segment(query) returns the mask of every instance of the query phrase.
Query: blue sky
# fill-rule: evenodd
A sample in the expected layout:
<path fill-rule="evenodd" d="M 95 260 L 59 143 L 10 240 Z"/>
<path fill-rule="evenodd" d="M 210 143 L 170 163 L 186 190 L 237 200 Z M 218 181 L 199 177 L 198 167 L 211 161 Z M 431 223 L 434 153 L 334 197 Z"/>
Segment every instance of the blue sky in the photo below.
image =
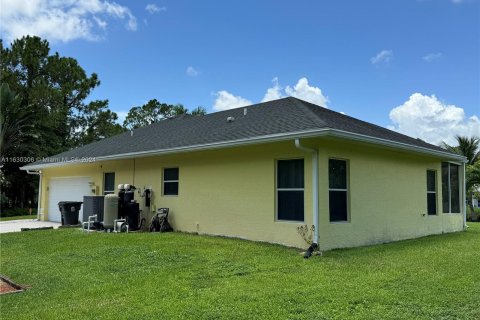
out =
<path fill-rule="evenodd" d="M 88 73 L 96 72 L 102 82 L 89 99 L 109 99 L 111 109 L 123 116 L 133 106 L 141 105 L 154 98 L 167 103 L 181 103 L 190 108 L 204 106 L 210 112 L 289 95 L 320 103 L 334 110 L 435 143 L 444 140 L 452 142 L 455 134 L 480 135 L 480 0 L 328 1 L 114 1 L 91 0 L 87 1 L 27 1 L 1 0 L 2 38 L 8 41 L 23 34 L 37 34 L 49 40 L 53 51 L 76 58 Z"/>

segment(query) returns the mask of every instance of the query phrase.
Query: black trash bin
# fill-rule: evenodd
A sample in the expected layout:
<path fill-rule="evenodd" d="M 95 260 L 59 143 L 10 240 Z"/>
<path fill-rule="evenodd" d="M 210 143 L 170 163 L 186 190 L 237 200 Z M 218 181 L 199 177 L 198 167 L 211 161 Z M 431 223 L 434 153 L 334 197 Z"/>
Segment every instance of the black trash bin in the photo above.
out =
<path fill-rule="evenodd" d="M 62 225 L 77 225 L 79 222 L 79 213 L 81 206 L 83 202 L 73 201 L 62 201 L 58 203 L 61 214 Z"/>

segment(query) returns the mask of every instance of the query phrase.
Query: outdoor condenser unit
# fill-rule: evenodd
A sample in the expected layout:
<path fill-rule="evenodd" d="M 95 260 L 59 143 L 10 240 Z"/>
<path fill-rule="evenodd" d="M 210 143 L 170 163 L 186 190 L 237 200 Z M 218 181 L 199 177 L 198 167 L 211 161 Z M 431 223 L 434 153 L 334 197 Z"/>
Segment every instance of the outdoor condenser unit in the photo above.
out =
<path fill-rule="evenodd" d="M 104 200 L 105 196 L 103 195 L 96 195 L 92 196 L 84 196 L 83 203 L 83 217 L 79 217 L 81 218 L 82 222 L 84 222 L 88 221 L 88 217 L 90 216 L 97 215 L 97 221 L 103 221 L 104 215 Z"/>

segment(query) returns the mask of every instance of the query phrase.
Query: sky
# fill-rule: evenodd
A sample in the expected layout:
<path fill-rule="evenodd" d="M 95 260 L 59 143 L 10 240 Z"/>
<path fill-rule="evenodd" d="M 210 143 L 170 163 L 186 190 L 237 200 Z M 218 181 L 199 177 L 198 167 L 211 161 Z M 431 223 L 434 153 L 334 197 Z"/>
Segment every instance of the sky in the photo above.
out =
<path fill-rule="evenodd" d="M 201 105 L 211 112 L 243 106 L 288 96 L 294 96 L 351 116 L 436 144 L 442 141 L 454 143 L 454 135 L 480 136 L 480 0 L 377 0 L 300 1 L 140 0 L 135 1 L 75 0 L 0 0 L 0 32 L 5 44 L 24 35 L 37 35 L 49 41 L 52 52 L 76 58 L 87 73 L 97 73 L 102 84 L 90 94 L 89 99 L 108 99 L 110 108 L 123 119 L 131 107 L 142 105 L 151 99 L 173 104 L 180 103 L 190 109 Z"/>

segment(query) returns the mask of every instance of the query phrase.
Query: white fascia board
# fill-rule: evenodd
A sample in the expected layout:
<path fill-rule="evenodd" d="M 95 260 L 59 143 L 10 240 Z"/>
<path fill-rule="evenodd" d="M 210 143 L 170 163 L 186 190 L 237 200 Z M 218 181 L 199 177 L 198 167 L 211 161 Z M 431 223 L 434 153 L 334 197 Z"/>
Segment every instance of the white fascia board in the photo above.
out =
<path fill-rule="evenodd" d="M 333 136 L 350 140 L 365 142 L 384 146 L 402 150 L 431 155 L 432 156 L 439 157 L 446 160 L 451 160 L 458 161 L 464 163 L 468 161 L 467 158 L 459 155 L 453 154 L 447 151 L 440 151 L 434 150 L 424 147 L 416 146 L 404 143 L 364 135 L 333 129 L 331 131 L 331 136 Z"/>
<path fill-rule="evenodd" d="M 299 138 L 311 138 L 328 136 L 342 138 L 347 140 L 364 142 L 417 153 L 426 154 L 448 160 L 454 160 L 462 162 L 467 162 L 466 158 L 461 156 L 455 155 L 448 152 L 438 151 L 426 148 L 369 136 L 333 129 L 326 128 L 322 129 L 308 130 L 290 133 L 277 134 L 251 138 L 247 138 L 222 142 L 164 149 L 119 154 L 115 155 L 96 157 L 94 162 L 129 159 L 169 154 L 218 149 L 224 148 L 282 141 Z M 67 161 L 46 163 L 35 165 L 27 165 L 20 168 L 22 170 L 38 170 L 43 168 L 47 168 L 86 163 L 87 162 L 77 161 Z"/>

